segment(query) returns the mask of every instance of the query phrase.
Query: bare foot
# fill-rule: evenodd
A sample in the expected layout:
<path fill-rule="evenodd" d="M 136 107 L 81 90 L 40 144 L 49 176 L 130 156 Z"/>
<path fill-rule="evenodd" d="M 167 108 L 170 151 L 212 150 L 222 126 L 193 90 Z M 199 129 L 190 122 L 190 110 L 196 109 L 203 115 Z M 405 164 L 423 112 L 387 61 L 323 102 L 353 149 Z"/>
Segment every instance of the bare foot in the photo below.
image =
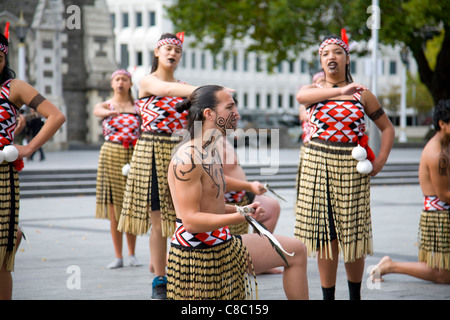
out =
<path fill-rule="evenodd" d="M 391 258 L 388 256 L 384 256 L 376 266 L 372 269 L 370 277 L 373 282 L 377 281 L 381 282 L 385 280 L 381 276 L 387 274 L 389 266 L 392 262 Z"/>

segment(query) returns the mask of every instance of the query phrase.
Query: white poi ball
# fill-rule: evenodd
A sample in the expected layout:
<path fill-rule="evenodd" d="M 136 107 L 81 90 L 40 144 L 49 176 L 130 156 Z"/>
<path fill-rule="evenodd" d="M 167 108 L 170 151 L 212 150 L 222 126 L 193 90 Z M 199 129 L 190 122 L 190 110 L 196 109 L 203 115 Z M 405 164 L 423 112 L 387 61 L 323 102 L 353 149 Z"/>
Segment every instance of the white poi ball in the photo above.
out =
<path fill-rule="evenodd" d="M 122 169 L 122 174 L 125 176 L 127 176 L 130 170 L 130 166 L 131 167 L 129 163 L 128 163 L 124 165 Z"/>
<path fill-rule="evenodd" d="M 367 158 L 367 154 L 366 149 L 358 145 L 354 149 L 353 147 L 352 154 L 353 158 L 359 161 L 365 160 Z"/>
<path fill-rule="evenodd" d="M 0 152 L 0 163 L 1 163 L 5 160 L 5 156 L 3 151 L 1 149 Z"/>
<path fill-rule="evenodd" d="M 373 169 L 372 163 L 368 160 L 361 160 L 363 161 L 359 161 L 356 168 L 359 173 L 364 174 L 369 174 Z"/>
<path fill-rule="evenodd" d="M 15 161 L 18 157 L 19 153 L 16 147 L 15 147 L 11 145 L 8 145 L 4 147 L 3 151 L 5 160 L 9 162 L 11 162 Z"/>

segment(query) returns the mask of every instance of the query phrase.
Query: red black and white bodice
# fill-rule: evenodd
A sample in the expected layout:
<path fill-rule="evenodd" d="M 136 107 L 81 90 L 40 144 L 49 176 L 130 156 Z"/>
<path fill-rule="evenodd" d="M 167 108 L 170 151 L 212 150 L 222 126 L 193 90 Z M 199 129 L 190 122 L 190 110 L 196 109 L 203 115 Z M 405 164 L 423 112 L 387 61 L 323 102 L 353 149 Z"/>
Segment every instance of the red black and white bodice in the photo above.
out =
<path fill-rule="evenodd" d="M 311 106 L 308 111 L 310 128 L 310 131 L 307 138 L 310 139 L 318 138 L 324 140 L 335 142 L 344 142 L 342 143 L 356 142 L 365 134 L 365 114 L 364 107 L 361 102 L 361 95 L 357 93 L 353 95 L 354 100 L 325 100 Z"/>
<path fill-rule="evenodd" d="M 231 234 L 228 226 L 220 228 L 216 230 L 208 232 L 197 233 L 193 234 L 188 232 L 183 225 L 182 221 L 177 218 L 176 221 L 176 230 L 173 236 L 171 241 L 171 245 L 185 247 L 195 248 L 199 249 L 203 249 L 219 245 L 231 239 Z"/>
<path fill-rule="evenodd" d="M 0 146 L 1 150 L 5 146 L 13 143 L 14 139 L 14 131 L 16 127 L 17 123 L 17 116 L 20 109 L 12 103 L 9 99 L 10 95 L 10 89 L 11 79 L 5 82 L 1 85 L 0 102 Z"/>
<path fill-rule="evenodd" d="M 113 117 L 106 117 L 102 122 L 103 131 L 103 135 L 106 141 L 109 141 L 124 144 L 124 146 L 134 143 L 139 136 L 140 130 L 140 121 L 138 111 L 136 106 L 136 113 L 121 113 L 117 116 Z M 109 103 L 109 109 L 112 110 L 114 109 L 113 105 Z"/>
<path fill-rule="evenodd" d="M 141 126 L 142 132 L 149 132 L 166 133 L 171 134 L 185 128 L 186 127 L 188 110 L 181 113 L 177 112 L 174 105 L 184 100 L 180 97 L 160 96 L 150 96 L 148 97 L 140 98 L 137 102 L 139 107 L 142 120 L 142 124 Z"/>

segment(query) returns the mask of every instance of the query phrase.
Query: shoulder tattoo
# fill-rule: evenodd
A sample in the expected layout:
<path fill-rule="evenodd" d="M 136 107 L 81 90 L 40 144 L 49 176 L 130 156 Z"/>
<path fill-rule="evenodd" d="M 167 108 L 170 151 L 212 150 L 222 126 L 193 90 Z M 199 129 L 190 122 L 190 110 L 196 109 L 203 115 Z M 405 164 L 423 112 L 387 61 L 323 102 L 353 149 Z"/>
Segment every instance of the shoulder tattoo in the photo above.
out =
<path fill-rule="evenodd" d="M 379 109 L 368 115 L 368 116 L 372 121 L 376 121 L 377 120 L 382 116 L 385 114 L 385 113 L 382 107 L 379 108 Z"/>
<path fill-rule="evenodd" d="M 172 160 L 173 164 L 173 166 L 172 166 L 175 178 L 180 181 L 189 181 L 190 179 L 191 178 L 185 176 L 187 175 L 193 171 L 196 167 L 196 162 L 194 159 L 194 155 L 190 154 L 184 159 L 180 156 L 177 154 L 175 154 Z"/>
<path fill-rule="evenodd" d="M 31 102 L 27 105 L 31 108 L 35 110 L 36 110 L 39 105 L 45 100 L 47 99 L 39 93 L 30 101 Z"/>
<path fill-rule="evenodd" d="M 215 198 L 219 197 L 221 189 L 225 193 L 225 180 L 222 167 L 215 151 L 210 155 L 204 149 L 200 150 L 195 146 L 189 146 L 183 150 L 185 156 L 181 157 L 176 154 L 173 158 L 172 163 L 173 161 L 172 170 L 173 170 L 175 179 L 185 182 L 190 180 L 190 173 L 196 169 L 199 164 L 203 170 L 211 179 L 218 190 Z"/>
<path fill-rule="evenodd" d="M 448 165 L 449 167 L 448 158 L 448 154 L 445 149 L 446 148 L 442 147 L 441 150 L 439 157 L 439 167 L 438 165 L 439 175 L 442 176 L 447 176 L 448 172 Z"/>

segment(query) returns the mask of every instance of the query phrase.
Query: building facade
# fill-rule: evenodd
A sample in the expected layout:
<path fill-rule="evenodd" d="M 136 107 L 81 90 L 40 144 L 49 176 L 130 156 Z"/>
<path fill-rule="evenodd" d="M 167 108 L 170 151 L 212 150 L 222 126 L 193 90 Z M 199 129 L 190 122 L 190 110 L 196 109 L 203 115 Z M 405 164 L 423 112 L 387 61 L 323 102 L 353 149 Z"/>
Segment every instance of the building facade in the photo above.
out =
<path fill-rule="evenodd" d="M 111 95 L 109 76 L 117 67 L 114 46 L 115 41 L 110 17 L 105 0 L 44 0 L 30 1 L 24 0 L 10 1 L 0 0 L 0 27 L 2 31 L 6 22 L 10 22 L 11 67 L 18 75 L 21 68 L 25 68 L 25 80 L 31 84 L 66 115 L 67 121 L 63 126 L 46 145 L 46 149 L 65 149 L 101 144 L 101 127 L 97 118 L 93 116 L 93 106 Z M 26 54 L 25 65 L 19 63 L 18 56 L 19 38 L 17 33 L 19 20 L 21 13 L 28 27 L 24 42 Z"/>
<path fill-rule="evenodd" d="M 190 47 L 192 38 L 185 34 L 185 43 L 183 47 L 183 56 L 176 74 L 177 78 L 193 85 L 212 84 L 222 85 L 235 89 L 241 113 L 247 113 L 262 112 L 270 114 L 289 114 L 298 115 L 298 104 L 295 99 L 296 93 L 302 85 L 311 83 L 311 74 L 318 70 L 319 62 L 316 54 L 317 48 L 313 48 L 302 53 L 296 60 L 282 63 L 272 72 L 267 72 L 264 58 L 252 53 L 245 54 L 243 47 L 234 47 L 237 53 L 232 55 L 222 54 L 214 56 L 208 51 Z M 116 42 L 115 46 L 117 63 L 130 71 L 134 72 L 133 81 L 136 89 L 142 76 L 150 72 L 154 48 L 161 34 L 168 32 L 175 33 L 182 30 L 173 30 L 173 24 L 166 18 L 164 7 L 172 3 L 168 0 L 107 0 L 113 25 Z M 388 92 L 394 88 L 400 88 L 401 83 L 400 70 L 403 66 L 401 60 L 398 47 L 381 46 L 379 54 L 378 65 L 378 93 Z M 370 87 L 372 70 L 371 63 L 371 57 L 359 57 L 351 55 L 351 73 L 355 82 L 360 82 Z M 410 66 L 410 70 L 414 72 L 416 66 Z"/>

